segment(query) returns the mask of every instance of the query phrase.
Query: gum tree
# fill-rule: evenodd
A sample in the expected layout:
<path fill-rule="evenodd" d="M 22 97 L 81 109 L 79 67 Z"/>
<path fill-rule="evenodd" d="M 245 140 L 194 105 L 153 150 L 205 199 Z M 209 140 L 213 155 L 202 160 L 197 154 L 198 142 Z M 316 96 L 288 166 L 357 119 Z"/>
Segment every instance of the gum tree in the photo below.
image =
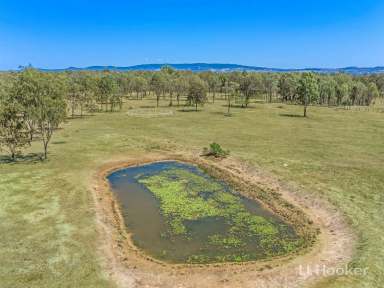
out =
<path fill-rule="evenodd" d="M 164 81 L 163 93 L 166 92 L 167 92 L 170 98 L 169 106 L 173 106 L 173 95 L 175 91 L 174 82 L 175 84 L 175 79 L 177 78 L 178 74 L 178 72 L 170 66 L 168 65 L 166 65 L 162 67 L 161 68 L 160 74 L 162 74 Z"/>
<path fill-rule="evenodd" d="M 231 114 L 230 112 L 232 101 L 235 97 L 237 97 L 238 92 L 239 88 L 239 84 L 235 82 L 229 82 L 228 84 L 228 88 L 227 105 L 227 116 L 230 116 Z"/>
<path fill-rule="evenodd" d="M 212 95 L 212 103 L 215 103 L 215 100 L 216 92 L 220 86 L 221 84 L 221 82 L 217 73 L 209 71 L 210 72 L 204 72 L 200 74 L 200 77 L 207 82 L 210 95 L 211 93 Z"/>
<path fill-rule="evenodd" d="M 110 110 L 112 111 L 115 104 L 115 95 L 117 91 L 116 90 L 117 87 L 115 81 L 112 77 L 111 75 L 101 75 L 103 76 L 97 78 L 96 83 L 96 91 L 98 100 L 100 104 L 101 105 L 105 104 L 105 110 L 107 113 L 108 109 L 108 105 L 109 103 L 111 107 Z"/>
<path fill-rule="evenodd" d="M 40 105 L 39 99 L 42 88 L 41 87 L 41 73 L 33 68 L 28 68 L 17 74 L 12 90 L 10 92 L 10 97 L 16 102 L 20 104 L 23 108 L 24 121 L 28 128 L 29 135 L 30 141 L 32 141 L 37 131 L 38 106 Z"/>
<path fill-rule="evenodd" d="M 156 107 L 159 107 L 159 100 L 161 95 L 164 91 L 166 86 L 166 80 L 163 74 L 164 73 L 154 73 L 151 79 L 150 85 L 156 96 Z"/>
<path fill-rule="evenodd" d="M 371 81 L 368 85 L 366 95 L 366 105 L 370 105 L 374 99 L 380 97 L 380 93 L 378 88 L 376 84 L 372 82 Z"/>
<path fill-rule="evenodd" d="M 267 74 L 263 74 L 262 80 L 263 88 L 267 96 L 267 100 L 269 103 L 273 103 L 272 102 L 273 97 L 277 91 L 278 87 L 278 79 L 275 74 L 269 73 L 265 73 Z"/>
<path fill-rule="evenodd" d="M 367 90 L 367 88 L 364 83 L 363 83 L 360 81 L 354 81 L 350 94 L 350 101 L 352 106 L 356 105 L 354 104 L 360 105 L 364 102 L 364 98 L 366 94 Z"/>
<path fill-rule="evenodd" d="M 198 104 L 203 105 L 207 100 L 207 86 L 205 82 L 197 76 L 192 76 L 189 80 L 189 86 L 187 98 L 189 104 L 195 106 L 195 111 L 199 110 L 197 108 Z"/>
<path fill-rule="evenodd" d="M 84 106 L 87 110 L 92 110 L 93 103 L 94 99 L 94 93 L 93 88 L 95 84 L 94 79 L 87 74 L 86 73 L 82 73 L 79 78 L 79 90 L 80 94 L 79 99 L 80 113 L 80 117 L 83 117 Z"/>
<path fill-rule="evenodd" d="M 79 74 L 77 73 L 72 73 L 68 75 L 66 83 L 68 93 L 66 94 L 67 98 L 67 103 L 69 103 L 71 113 L 71 117 L 74 118 L 75 116 L 75 112 L 77 108 L 79 105 L 80 99 L 80 95 Z"/>
<path fill-rule="evenodd" d="M 43 144 L 44 152 L 44 159 L 47 159 L 48 146 L 54 132 L 64 120 L 66 116 L 66 103 L 64 98 L 65 92 L 65 86 L 62 79 L 58 79 L 53 75 L 41 74 L 40 79 L 40 84 L 36 96 L 38 98 L 37 115 L 38 130 Z"/>
<path fill-rule="evenodd" d="M 140 76 L 138 76 L 132 78 L 132 90 L 135 91 L 136 95 L 136 99 L 138 100 L 139 98 L 140 92 L 141 94 L 141 98 L 143 98 L 143 92 L 147 89 L 147 85 L 148 85 L 147 81 L 144 77 Z"/>
<path fill-rule="evenodd" d="M 319 92 L 318 82 L 314 73 L 308 72 L 302 74 L 300 80 L 299 79 L 298 93 L 300 101 L 304 108 L 304 112 L 302 116 L 307 117 L 307 106 L 309 105 L 318 98 Z"/>
<path fill-rule="evenodd" d="M 336 88 L 337 84 L 335 80 L 330 76 L 324 76 L 320 78 L 319 83 L 319 103 L 322 104 L 326 103 L 329 107 L 333 101 L 334 103 L 334 100 L 336 96 Z"/>
<path fill-rule="evenodd" d="M 11 156 L 12 160 L 14 160 L 17 154 L 20 153 L 23 148 L 28 145 L 30 140 L 27 126 L 25 122 L 23 108 L 20 104 L 8 97 L 4 99 L 0 105 L 0 150 L 6 150 Z"/>
<path fill-rule="evenodd" d="M 239 90 L 242 94 L 242 106 L 243 108 L 247 108 L 249 104 L 250 100 L 252 96 L 256 95 L 257 92 L 262 90 L 262 80 L 259 74 L 243 72 L 240 78 L 239 85 Z"/>
<path fill-rule="evenodd" d="M 174 89 L 176 94 L 177 106 L 181 105 L 180 104 L 180 96 L 183 95 L 187 94 L 187 93 L 189 86 L 188 80 L 184 76 L 180 76 L 174 80 Z"/>

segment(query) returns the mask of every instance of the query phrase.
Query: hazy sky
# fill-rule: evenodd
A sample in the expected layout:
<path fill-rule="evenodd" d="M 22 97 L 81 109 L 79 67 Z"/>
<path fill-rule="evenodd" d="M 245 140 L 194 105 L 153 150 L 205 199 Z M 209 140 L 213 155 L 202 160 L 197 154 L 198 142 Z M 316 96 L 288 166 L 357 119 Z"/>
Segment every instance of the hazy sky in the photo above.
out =
<path fill-rule="evenodd" d="M 71 66 L 110 65 L 125 66 L 146 63 L 184 63 L 189 62 L 232 63 L 283 68 L 363 66 L 375 66 L 384 65 L 384 0 L 293 0 L 235 1 L 223 0 L 219 1 L 179 0 L 155 1 L 143 0 L 127 1 L 107 0 L 103 1 L 67 0 L 36 1 L 32 0 L 0 0 L 0 69 L 13 69 L 31 63 L 34 67 L 49 68 L 61 68 Z"/>

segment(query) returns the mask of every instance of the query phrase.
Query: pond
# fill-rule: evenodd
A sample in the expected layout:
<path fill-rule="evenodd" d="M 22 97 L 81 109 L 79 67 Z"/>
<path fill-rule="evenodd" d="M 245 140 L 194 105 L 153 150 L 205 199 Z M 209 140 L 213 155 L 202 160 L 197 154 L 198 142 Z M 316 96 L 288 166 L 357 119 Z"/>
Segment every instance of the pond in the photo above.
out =
<path fill-rule="evenodd" d="M 137 166 L 122 169 L 112 173 L 107 177 L 112 190 L 120 204 L 124 220 L 128 230 L 131 234 L 133 243 L 151 257 L 170 263 L 196 263 L 239 262 L 269 258 L 273 256 L 283 255 L 298 249 L 303 243 L 290 225 L 281 220 L 277 215 L 262 207 L 260 203 L 243 197 L 224 182 L 212 177 L 195 165 L 174 161 L 164 161 Z"/>

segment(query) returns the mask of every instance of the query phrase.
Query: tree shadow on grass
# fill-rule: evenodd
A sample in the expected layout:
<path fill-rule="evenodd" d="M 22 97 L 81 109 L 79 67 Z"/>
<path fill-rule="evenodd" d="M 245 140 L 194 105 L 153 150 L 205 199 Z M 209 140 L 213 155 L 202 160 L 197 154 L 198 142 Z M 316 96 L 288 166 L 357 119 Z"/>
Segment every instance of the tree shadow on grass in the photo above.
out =
<path fill-rule="evenodd" d="M 95 116 L 97 114 L 83 114 L 82 116 L 80 115 L 68 116 L 64 119 L 67 121 L 70 120 L 74 120 L 87 119 Z"/>
<path fill-rule="evenodd" d="M 227 112 L 221 111 L 210 111 L 209 114 L 216 115 L 223 115 Z"/>
<path fill-rule="evenodd" d="M 144 109 L 153 108 L 151 109 L 156 108 L 162 108 L 160 106 L 158 107 L 155 105 L 140 105 L 139 108 Z"/>
<path fill-rule="evenodd" d="M 64 141 L 53 141 L 52 144 L 56 145 L 61 144 L 65 144 L 68 142 Z"/>
<path fill-rule="evenodd" d="M 231 112 L 230 111 L 229 115 L 227 111 L 211 111 L 210 114 L 214 115 L 218 115 L 227 117 L 231 117 L 235 115 Z"/>
<path fill-rule="evenodd" d="M 180 109 L 176 111 L 181 112 L 202 112 L 203 110 L 202 109 L 198 109 L 197 111 L 194 109 Z"/>
<path fill-rule="evenodd" d="M 231 108 L 244 110 L 248 110 L 259 109 L 258 105 L 248 105 L 247 107 L 243 106 L 240 104 L 231 104 Z M 228 107 L 228 104 L 221 104 L 223 105 L 219 105 L 222 107 Z"/>
<path fill-rule="evenodd" d="M 42 162 L 44 157 L 43 158 L 43 153 L 28 153 L 30 154 L 22 155 L 17 155 L 13 160 L 10 156 L 6 155 L 0 155 L 0 164 L 33 164 Z"/>
<path fill-rule="evenodd" d="M 283 113 L 280 113 L 279 116 L 285 117 L 300 118 L 304 118 L 304 116 L 300 114 Z"/>

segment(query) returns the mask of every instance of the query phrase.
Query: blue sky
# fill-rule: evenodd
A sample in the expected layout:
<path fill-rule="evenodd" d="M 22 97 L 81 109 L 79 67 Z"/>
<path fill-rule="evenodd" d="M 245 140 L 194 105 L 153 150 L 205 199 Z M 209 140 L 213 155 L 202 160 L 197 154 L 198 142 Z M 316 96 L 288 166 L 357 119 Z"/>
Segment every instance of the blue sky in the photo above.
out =
<path fill-rule="evenodd" d="M 62 68 L 70 66 L 110 65 L 125 66 L 146 63 L 180 63 L 193 62 L 230 63 L 283 68 L 363 66 L 373 66 L 384 65 L 384 0 L 289 0 L 260 1 L 224 0 L 218 1 L 180 0 L 152 1 L 148 0 L 124 1 L 111 0 L 107 1 L 63 0 L 48 1 L 20 0 L 0 0 L 0 69 L 13 69 L 31 63 L 34 67 L 51 68 Z"/>

